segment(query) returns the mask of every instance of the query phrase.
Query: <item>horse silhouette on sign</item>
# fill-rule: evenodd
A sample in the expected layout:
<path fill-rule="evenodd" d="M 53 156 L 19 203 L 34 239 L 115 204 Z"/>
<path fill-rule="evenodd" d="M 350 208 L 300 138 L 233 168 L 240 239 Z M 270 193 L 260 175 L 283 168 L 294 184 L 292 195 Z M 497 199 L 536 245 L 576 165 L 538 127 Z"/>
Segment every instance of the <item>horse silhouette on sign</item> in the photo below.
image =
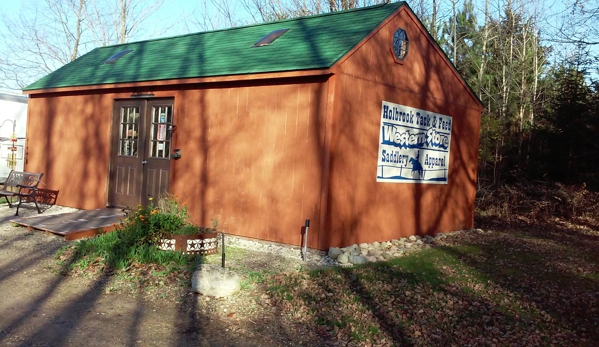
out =
<path fill-rule="evenodd" d="M 422 166 L 419 161 L 419 153 L 420 155 L 419 151 L 416 157 L 416 158 L 411 157 L 409 161 L 409 162 L 412 166 L 412 172 L 411 170 L 412 178 L 417 179 L 423 179 L 424 175 L 424 171 Z"/>

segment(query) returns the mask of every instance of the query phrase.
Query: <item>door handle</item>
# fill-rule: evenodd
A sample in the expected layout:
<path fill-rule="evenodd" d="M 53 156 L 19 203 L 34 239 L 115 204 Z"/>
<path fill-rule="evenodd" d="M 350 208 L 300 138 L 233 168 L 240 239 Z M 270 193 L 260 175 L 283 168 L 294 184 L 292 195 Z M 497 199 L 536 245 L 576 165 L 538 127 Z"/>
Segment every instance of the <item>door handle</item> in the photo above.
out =
<path fill-rule="evenodd" d="M 142 166 L 143 165 L 147 164 L 147 161 L 146 160 L 142 160 L 141 164 L 142 162 Z"/>

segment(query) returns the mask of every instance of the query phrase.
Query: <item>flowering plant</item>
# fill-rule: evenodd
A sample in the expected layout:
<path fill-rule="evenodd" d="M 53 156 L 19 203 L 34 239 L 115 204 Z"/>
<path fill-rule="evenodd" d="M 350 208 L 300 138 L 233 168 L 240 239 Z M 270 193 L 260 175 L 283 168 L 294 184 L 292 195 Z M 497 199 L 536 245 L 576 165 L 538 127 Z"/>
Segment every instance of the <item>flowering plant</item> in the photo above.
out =
<path fill-rule="evenodd" d="M 171 194 L 162 197 L 155 201 L 152 197 L 147 207 L 138 206 L 137 210 L 131 212 L 121 224 L 121 229 L 128 232 L 129 237 L 135 237 L 138 244 L 156 244 L 168 234 L 183 235 L 191 235 L 212 233 L 216 232 L 219 223 L 218 219 L 212 219 L 212 228 L 206 227 L 199 227 L 191 223 L 189 214 L 185 203 L 181 204 L 178 201 L 176 196 Z"/>
<path fill-rule="evenodd" d="M 121 223 L 121 229 L 128 232 L 129 237 L 135 237 L 138 244 L 154 244 L 162 238 L 163 234 L 174 233 L 189 224 L 189 215 L 186 206 L 179 203 L 174 195 L 167 195 L 160 198 L 155 202 L 153 198 L 150 198 L 150 202 L 147 207 L 139 205 L 137 209 L 128 215 Z"/>

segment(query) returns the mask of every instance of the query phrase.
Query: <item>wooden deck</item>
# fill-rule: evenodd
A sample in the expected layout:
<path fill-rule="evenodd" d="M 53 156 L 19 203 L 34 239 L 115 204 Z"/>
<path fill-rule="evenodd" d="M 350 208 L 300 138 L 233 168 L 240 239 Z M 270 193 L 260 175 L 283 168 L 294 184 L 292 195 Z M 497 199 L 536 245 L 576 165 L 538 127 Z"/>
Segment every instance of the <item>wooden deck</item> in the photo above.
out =
<path fill-rule="evenodd" d="M 88 210 L 44 216 L 42 215 L 21 218 L 16 217 L 10 221 L 19 225 L 34 229 L 40 230 L 65 237 L 66 240 L 74 240 L 86 237 L 92 237 L 102 232 L 106 232 L 113 231 L 120 221 L 125 216 L 122 209 L 114 208 L 104 208 L 106 209 Z"/>

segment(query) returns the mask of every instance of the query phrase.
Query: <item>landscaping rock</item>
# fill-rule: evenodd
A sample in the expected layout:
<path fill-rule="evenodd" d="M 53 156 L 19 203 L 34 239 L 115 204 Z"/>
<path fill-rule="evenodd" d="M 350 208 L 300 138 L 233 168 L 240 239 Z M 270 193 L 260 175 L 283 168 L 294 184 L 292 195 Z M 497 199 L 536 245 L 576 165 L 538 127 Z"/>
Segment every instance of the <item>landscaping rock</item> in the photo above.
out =
<path fill-rule="evenodd" d="M 344 252 L 344 253 L 340 255 L 337 257 L 337 261 L 341 264 L 347 264 L 349 261 L 349 257 L 350 253 L 348 252 Z"/>
<path fill-rule="evenodd" d="M 343 253 L 339 248 L 335 247 L 330 247 L 329 249 L 328 256 L 332 259 L 337 259 L 337 257 Z"/>
<path fill-rule="evenodd" d="M 218 297 L 226 297 L 239 292 L 240 288 L 239 276 L 234 272 L 220 266 L 211 264 L 200 264 L 192 277 L 192 290 L 203 295 Z"/>
<path fill-rule="evenodd" d="M 368 254 L 371 256 L 373 256 L 377 257 L 381 255 L 382 251 L 378 249 L 370 249 Z"/>
<path fill-rule="evenodd" d="M 367 259 L 364 257 L 360 255 L 350 255 L 349 258 L 349 262 L 356 265 L 366 264 L 367 263 Z"/>
<path fill-rule="evenodd" d="M 437 241 L 453 235 L 458 235 L 466 231 L 459 230 L 448 233 L 438 233 L 434 236 L 430 235 L 412 235 L 406 238 L 393 239 L 388 241 L 356 244 L 342 248 L 329 248 L 329 258 L 334 259 L 336 256 L 337 262 L 330 260 L 336 264 L 350 266 L 353 264 L 362 264 L 368 262 L 382 261 L 403 256 L 407 254 L 436 246 Z M 479 233 L 487 233 L 479 229 L 471 229 L 466 232 Z M 340 255 L 337 253 L 345 253 Z"/>
<path fill-rule="evenodd" d="M 357 248 L 358 246 L 357 244 L 353 244 L 353 245 L 346 247 L 340 249 L 344 252 L 350 252 Z"/>

